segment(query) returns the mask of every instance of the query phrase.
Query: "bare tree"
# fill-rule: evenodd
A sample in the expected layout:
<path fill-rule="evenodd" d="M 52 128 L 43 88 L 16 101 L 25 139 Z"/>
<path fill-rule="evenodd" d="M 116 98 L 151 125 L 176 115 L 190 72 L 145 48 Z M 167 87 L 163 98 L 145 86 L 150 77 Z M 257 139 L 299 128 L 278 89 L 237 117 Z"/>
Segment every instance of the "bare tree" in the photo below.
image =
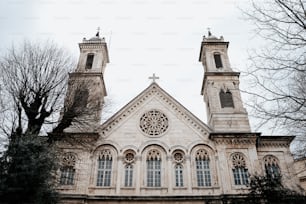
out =
<path fill-rule="evenodd" d="M 252 22 L 255 26 L 256 35 L 264 42 L 264 46 L 259 50 L 253 51 L 250 55 L 251 65 L 247 73 L 248 80 L 251 85 L 248 89 L 244 91 L 252 96 L 251 103 L 247 104 L 252 108 L 255 117 L 261 119 L 258 127 L 264 126 L 267 122 L 274 124 L 274 128 L 285 130 L 288 133 L 298 135 L 300 139 L 305 139 L 306 135 L 306 38 L 306 18 L 305 1 L 299 0 L 281 0 L 255 1 L 251 0 L 251 9 L 244 12 L 248 20 Z"/>
<path fill-rule="evenodd" d="M 1 60 L 0 65 L 1 75 L 3 83 L 3 89 L 10 102 L 10 110 L 13 119 L 16 120 L 16 127 L 11 127 L 18 133 L 34 134 L 38 135 L 43 124 L 47 122 L 47 118 L 59 109 L 63 103 L 63 97 L 65 93 L 67 83 L 68 73 L 73 67 L 74 63 L 71 56 L 63 49 L 51 42 L 34 43 L 26 41 L 20 46 L 13 46 Z"/>
<path fill-rule="evenodd" d="M 14 46 L 0 59 L 1 82 L 1 105 L 3 109 L 0 111 L 1 127 L 2 133 L 6 134 L 9 142 L 6 150 L 1 154 L 0 159 L 1 172 L 0 179 L 0 195 L 4 202 L 11 203 L 56 203 L 58 198 L 53 184 L 57 166 L 56 157 L 51 145 L 47 143 L 46 137 L 38 137 L 43 125 L 50 122 L 48 119 L 51 115 L 59 111 L 62 106 L 67 84 L 68 72 L 75 66 L 71 56 L 61 48 L 51 42 L 34 43 L 26 41 L 20 46 Z"/>

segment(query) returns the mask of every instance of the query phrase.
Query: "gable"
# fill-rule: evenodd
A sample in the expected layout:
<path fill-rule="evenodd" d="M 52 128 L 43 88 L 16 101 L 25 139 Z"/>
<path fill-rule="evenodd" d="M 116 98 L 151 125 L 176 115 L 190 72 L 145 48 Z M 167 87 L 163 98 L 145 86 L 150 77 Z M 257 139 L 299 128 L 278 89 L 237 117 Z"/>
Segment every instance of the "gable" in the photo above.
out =
<path fill-rule="evenodd" d="M 166 143 L 180 145 L 180 143 L 185 146 L 189 143 L 197 141 L 209 141 L 208 136 L 211 131 L 209 127 L 201 121 L 155 83 L 152 83 L 150 86 L 137 96 L 125 106 L 104 123 L 100 127 L 98 131 L 100 135 L 104 140 L 111 141 L 115 141 L 121 146 L 138 143 L 138 148 L 141 142 L 141 144 L 147 143 L 154 140 Z M 157 123 L 159 124 L 158 128 L 150 128 L 147 123 L 153 122 L 147 118 L 152 118 L 154 119 L 153 123 Z M 180 140 L 179 144 L 176 140 Z"/>

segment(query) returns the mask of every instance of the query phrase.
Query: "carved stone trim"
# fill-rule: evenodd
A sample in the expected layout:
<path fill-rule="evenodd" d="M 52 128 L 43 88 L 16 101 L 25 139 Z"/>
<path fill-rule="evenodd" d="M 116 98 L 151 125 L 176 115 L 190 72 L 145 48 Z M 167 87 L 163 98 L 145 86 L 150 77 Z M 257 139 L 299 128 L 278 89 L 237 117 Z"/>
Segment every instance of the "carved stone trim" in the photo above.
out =
<path fill-rule="evenodd" d="M 76 158 L 75 154 L 71 152 L 68 152 L 64 154 L 62 158 L 62 166 L 69 167 L 74 167 L 76 162 Z"/>
<path fill-rule="evenodd" d="M 139 123 L 140 128 L 142 131 L 143 132 L 149 136 L 158 136 L 164 133 L 165 133 L 168 128 L 169 124 L 167 116 L 163 113 L 155 109 L 153 109 L 143 114 L 141 118 L 140 119 L 140 125 Z"/>
<path fill-rule="evenodd" d="M 151 149 L 147 154 L 147 160 L 153 160 L 158 159 L 156 160 L 161 160 L 161 156 L 160 152 L 156 149 Z"/>
<path fill-rule="evenodd" d="M 135 153 L 133 150 L 126 150 L 124 153 L 124 158 L 123 156 L 124 162 L 125 163 L 130 164 L 135 162 L 136 158 Z"/>
<path fill-rule="evenodd" d="M 236 135 L 229 135 L 226 134 L 222 135 L 211 135 L 210 138 L 211 139 L 216 142 L 216 144 L 236 145 L 240 144 L 247 145 L 255 145 L 256 143 L 257 136 L 250 135 L 246 134 Z"/>
<path fill-rule="evenodd" d="M 199 160 L 209 160 L 209 156 L 208 152 L 204 149 L 201 149 L 197 151 L 195 155 L 196 159 Z"/>
<path fill-rule="evenodd" d="M 107 149 L 102 149 L 104 150 L 101 150 L 98 157 L 99 159 L 103 159 L 104 158 L 106 160 L 112 160 L 112 157 L 111 150 Z"/>
<path fill-rule="evenodd" d="M 241 167 L 246 168 L 246 163 L 244 155 L 242 153 L 236 152 L 238 153 L 233 153 L 231 156 L 232 164 L 232 168 L 235 168 L 239 167 L 237 168 Z"/>

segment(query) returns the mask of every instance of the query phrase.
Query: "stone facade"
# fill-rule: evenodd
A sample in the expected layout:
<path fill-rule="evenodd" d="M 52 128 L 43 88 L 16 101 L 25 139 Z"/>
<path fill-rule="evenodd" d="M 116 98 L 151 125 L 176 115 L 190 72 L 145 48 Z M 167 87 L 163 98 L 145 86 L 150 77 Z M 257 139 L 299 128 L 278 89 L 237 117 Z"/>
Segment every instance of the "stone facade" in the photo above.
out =
<path fill-rule="evenodd" d="M 102 125 L 96 125 L 97 121 L 88 129 L 67 128 L 63 134 L 58 136 L 57 145 L 62 151 L 62 167 L 59 172 L 59 181 L 58 190 L 61 195 L 63 203 L 173 203 L 221 203 L 226 199 L 229 203 L 235 199 L 239 199 L 248 193 L 249 175 L 263 174 L 271 167 L 283 176 L 285 183 L 292 188 L 296 188 L 300 181 L 296 175 L 297 170 L 301 167 L 293 168 L 294 160 L 288 148 L 293 137 L 272 136 L 266 137 L 262 136 L 258 133 L 251 132 L 246 111 L 242 104 L 239 88 L 239 73 L 233 72 L 230 66 L 227 52 L 228 42 L 224 42 L 223 38 L 209 37 L 203 39 L 200 56 L 200 60 L 204 66 L 205 72 L 202 90 L 208 111 L 208 125 L 202 122 L 154 82 Z M 103 40 L 98 37 L 88 41 L 84 40 L 80 45 L 81 53 L 79 64 L 76 71 L 70 77 L 80 81 L 89 79 L 94 81 L 91 86 L 96 85 L 97 89 L 93 88 L 89 90 L 89 95 L 99 95 L 97 99 L 100 106 L 106 93 L 103 78 L 105 66 L 108 61 L 107 47 Z M 88 70 L 84 69 L 89 58 L 88 53 L 94 53 L 93 69 Z M 89 118 L 94 118 L 102 110 L 98 108 L 98 112 L 89 113 Z M 67 95 L 68 104 L 70 91 Z"/>

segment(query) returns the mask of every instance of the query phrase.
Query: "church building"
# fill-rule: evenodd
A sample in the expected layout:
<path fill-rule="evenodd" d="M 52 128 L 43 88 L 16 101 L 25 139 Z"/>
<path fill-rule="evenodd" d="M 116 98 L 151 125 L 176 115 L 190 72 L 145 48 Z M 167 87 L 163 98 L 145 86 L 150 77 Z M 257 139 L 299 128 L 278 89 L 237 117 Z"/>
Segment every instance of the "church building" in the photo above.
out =
<path fill-rule="evenodd" d="M 101 125 L 101 116 L 104 100 L 107 95 L 104 77 L 106 66 L 110 61 L 106 41 L 98 35 L 88 40 L 84 38 L 80 45 L 80 56 L 76 70 L 70 74 L 67 94 L 65 104 L 65 108 L 74 104 L 76 110 L 80 113 L 58 138 L 56 145 L 62 150 L 58 189 L 62 203 L 72 204 L 125 203 L 175 204 L 204 203 L 222 203 L 226 200 L 232 204 L 236 199 L 243 198 L 249 191 L 249 179 L 251 175 L 262 175 L 269 174 L 273 176 L 282 175 L 283 183 L 293 188 L 301 184 L 294 166 L 294 160 L 289 148 L 294 136 L 263 136 L 259 133 L 251 131 L 247 112 L 243 105 L 239 88 L 239 73 L 232 70 L 228 55 L 229 42 L 225 41 L 222 37 L 218 38 L 210 34 L 204 38 L 201 44 L 199 59 L 205 70 L 201 91 L 207 108 L 207 125 L 188 110 L 156 83 L 154 74 L 151 84 L 105 122 Z"/>

